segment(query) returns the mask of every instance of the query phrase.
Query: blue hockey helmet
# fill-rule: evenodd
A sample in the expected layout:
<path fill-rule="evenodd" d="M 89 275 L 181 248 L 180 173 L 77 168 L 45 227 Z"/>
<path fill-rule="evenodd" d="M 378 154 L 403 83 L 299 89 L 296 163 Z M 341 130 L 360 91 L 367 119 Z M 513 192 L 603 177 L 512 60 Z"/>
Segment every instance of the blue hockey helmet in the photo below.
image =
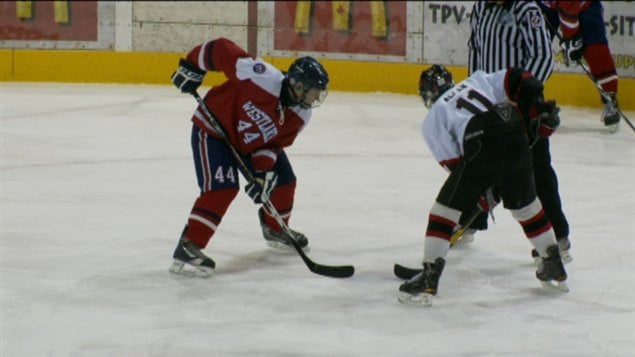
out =
<path fill-rule="evenodd" d="M 294 102 L 304 108 L 314 108 L 319 106 L 325 99 L 327 95 L 327 88 L 329 80 L 328 74 L 322 65 L 315 59 L 309 56 L 305 56 L 297 59 L 292 63 L 286 75 Z"/>
<path fill-rule="evenodd" d="M 424 104 L 429 109 L 432 105 L 441 95 L 454 86 L 451 73 L 442 65 L 435 64 L 429 68 L 422 71 L 419 80 L 419 94 L 423 100 Z"/>

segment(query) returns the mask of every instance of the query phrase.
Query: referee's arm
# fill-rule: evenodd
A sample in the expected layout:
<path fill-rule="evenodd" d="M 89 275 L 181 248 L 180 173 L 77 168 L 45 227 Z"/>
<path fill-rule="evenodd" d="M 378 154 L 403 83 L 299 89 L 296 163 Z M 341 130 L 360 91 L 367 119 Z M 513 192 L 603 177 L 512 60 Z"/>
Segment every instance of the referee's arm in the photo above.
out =
<path fill-rule="evenodd" d="M 554 62 L 551 44 L 551 39 L 549 33 L 546 28 L 545 21 L 537 7 L 528 12 L 528 16 L 524 16 L 521 25 L 521 34 L 523 37 L 525 55 L 523 59 L 523 68 L 531 73 L 539 80 L 544 83 L 550 76 L 553 70 Z"/>
<path fill-rule="evenodd" d="M 470 36 L 468 40 L 468 76 L 472 75 L 478 68 L 477 58 L 478 56 L 476 52 L 475 47 L 474 40 L 475 42 L 476 24 L 475 13 L 480 10 L 477 9 L 480 5 L 477 1 L 473 6 L 470 17 Z"/>

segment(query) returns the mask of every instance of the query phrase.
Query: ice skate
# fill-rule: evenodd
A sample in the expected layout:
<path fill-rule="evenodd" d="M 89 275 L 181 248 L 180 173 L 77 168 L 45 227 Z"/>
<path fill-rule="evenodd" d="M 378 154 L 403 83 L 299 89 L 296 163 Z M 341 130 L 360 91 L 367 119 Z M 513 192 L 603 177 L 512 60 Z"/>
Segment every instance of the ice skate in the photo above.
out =
<path fill-rule="evenodd" d="M 548 256 L 545 258 L 541 258 L 542 261 L 536 272 L 536 276 L 541 282 L 544 287 L 556 289 L 563 292 L 568 292 L 569 290 L 566 284 L 567 275 L 560 255 L 560 251 L 557 244 L 547 247 L 547 252 Z"/>
<path fill-rule="evenodd" d="M 617 109 L 617 106 L 614 94 L 611 94 L 611 100 L 603 99 L 604 103 L 604 107 L 602 115 L 602 119 L 605 126 L 609 127 L 611 132 L 615 132 L 619 129 L 620 115 Z"/>
<path fill-rule="evenodd" d="M 433 264 L 428 262 L 423 263 L 423 271 L 415 276 L 411 279 L 399 287 L 398 301 L 407 304 L 425 306 L 427 307 L 432 305 L 432 296 L 436 295 L 439 280 L 445 263 L 445 259 L 438 257 Z"/>
<path fill-rule="evenodd" d="M 570 252 L 571 245 L 569 240 L 566 236 L 562 238 L 557 238 L 558 247 L 559 247 L 562 260 L 565 263 L 570 263 L 572 260 L 572 256 Z M 539 255 L 534 248 L 531 252 L 532 258 L 534 259 L 534 263 L 538 268 L 542 261 Z"/>
<path fill-rule="evenodd" d="M 268 246 L 275 249 L 286 250 L 294 250 L 293 244 L 288 239 L 294 239 L 302 249 L 303 251 L 307 252 L 309 251 L 308 240 L 305 235 L 294 230 L 289 229 L 293 235 L 293 238 L 290 238 L 284 230 L 276 231 L 269 227 L 264 220 L 264 213 L 263 209 L 259 209 L 259 218 L 263 236 Z"/>
<path fill-rule="evenodd" d="M 210 258 L 201 252 L 199 248 L 191 241 L 182 235 L 173 254 L 173 263 L 169 270 L 171 273 L 190 276 L 205 277 L 210 277 L 215 269 L 215 262 Z M 186 265 L 192 268 L 193 269 L 186 269 Z M 184 234 L 187 228 L 187 226 L 184 230 Z"/>

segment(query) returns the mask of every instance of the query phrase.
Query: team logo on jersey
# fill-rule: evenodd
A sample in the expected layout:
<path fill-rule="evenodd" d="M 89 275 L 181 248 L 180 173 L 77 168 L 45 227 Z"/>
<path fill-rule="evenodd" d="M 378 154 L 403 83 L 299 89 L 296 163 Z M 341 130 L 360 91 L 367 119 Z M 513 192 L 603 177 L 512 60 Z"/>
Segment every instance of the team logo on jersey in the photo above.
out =
<path fill-rule="evenodd" d="M 509 121 L 511 117 L 511 112 L 512 108 L 509 104 L 505 103 L 501 103 L 494 106 L 495 111 L 499 114 L 500 118 L 504 121 Z"/>
<path fill-rule="evenodd" d="M 529 14 L 530 18 L 530 23 L 532 28 L 536 28 L 542 26 L 542 18 L 540 14 L 536 12 L 534 12 Z"/>
<path fill-rule="evenodd" d="M 258 74 L 260 74 L 264 73 L 266 69 L 264 65 L 265 64 L 259 63 L 255 63 L 253 67 L 253 71 Z"/>

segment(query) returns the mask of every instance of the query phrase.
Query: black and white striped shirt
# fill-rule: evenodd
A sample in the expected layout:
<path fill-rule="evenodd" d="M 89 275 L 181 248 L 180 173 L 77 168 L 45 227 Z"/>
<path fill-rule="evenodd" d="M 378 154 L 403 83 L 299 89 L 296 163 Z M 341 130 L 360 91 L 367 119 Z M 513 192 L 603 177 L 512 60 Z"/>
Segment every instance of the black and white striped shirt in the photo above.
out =
<path fill-rule="evenodd" d="M 540 81 L 545 82 L 551 75 L 554 65 L 550 36 L 547 30 L 543 16 L 538 6 L 532 1 L 508 1 L 503 5 L 497 5 L 491 2 L 477 0 L 474 4 L 470 18 L 471 34 L 468 44 L 469 48 L 469 60 L 468 69 L 470 75 L 479 69 L 489 73 L 513 67 L 521 68 L 530 72 Z"/>

